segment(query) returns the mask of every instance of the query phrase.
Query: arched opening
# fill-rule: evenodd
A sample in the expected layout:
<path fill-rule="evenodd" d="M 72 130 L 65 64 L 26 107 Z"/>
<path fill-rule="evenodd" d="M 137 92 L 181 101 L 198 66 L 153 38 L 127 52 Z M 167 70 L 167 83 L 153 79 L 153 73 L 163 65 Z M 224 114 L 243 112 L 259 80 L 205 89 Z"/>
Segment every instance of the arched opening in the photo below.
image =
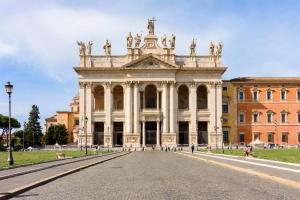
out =
<path fill-rule="evenodd" d="M 104 109 L 104 90 L 103 86 L 99 86 L 101 85 L 95 87 L 93 92 L 94 96 L 94 111 L 103 111 Z"/>
<path fill-rule="evenodd" d="M 145 92 L 145 108 L 156 108 L 157 106 L 157 91 L 156 86 L 152 85 L 148 85 L 147 87 L 146 85 Z"/>
<path fill-rule="evenodd" d="M 206 87 L 202 85 L 203 86 L 199 86 L 197 89 L 197 109 L 207 109 L 207 89 Z"/>
<path fill-rule="evenodd" d="M 113 106 L 114 110 L 123 110 L 124 106 L 124 98 L 123 87 L 119 85 L 117 86 L 115 86 L 113 90 Z"/>
<path fill-rule="evenodd" d="M 189 90 L 187 86 L 185 85 L 181 85 L 178 89 L 178 109 L 189 109 Z"/>

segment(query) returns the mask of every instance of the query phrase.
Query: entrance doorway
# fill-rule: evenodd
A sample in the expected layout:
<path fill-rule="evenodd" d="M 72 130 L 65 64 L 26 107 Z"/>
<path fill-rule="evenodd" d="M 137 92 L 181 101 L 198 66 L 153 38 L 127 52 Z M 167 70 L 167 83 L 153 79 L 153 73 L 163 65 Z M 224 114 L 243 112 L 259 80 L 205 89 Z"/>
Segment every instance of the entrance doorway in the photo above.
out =
<path fill-rule="evenodd" d="M 104 122 L 95 122 L 94 125 L 94 143 L 92 144 L 97 145 L 104 145 Z"/>
<path fill-rule="evenodd" d="M 198 125 L 198 145 L 204 145 L 208 144 L 208 137 L 207 126 L 207 122 L 200 122 L 199 120 Z"/>
<path fill-rule="evenodd" d="M 179 122 L 179 137 L 178 144 L 181 146 L 188 146 L 189 144 L 189 122 Z"/>
<path fill-rule="evenodd" d="M 123 146 L 123 122 L 114 122 L 113 125 L 113 146 Z"/>
<path fill-rule="evenodd" d="M 156 145 L 156 138 L 157 126 L 156 122 L 145 122 L 145 144 L 148 145 Z"/>

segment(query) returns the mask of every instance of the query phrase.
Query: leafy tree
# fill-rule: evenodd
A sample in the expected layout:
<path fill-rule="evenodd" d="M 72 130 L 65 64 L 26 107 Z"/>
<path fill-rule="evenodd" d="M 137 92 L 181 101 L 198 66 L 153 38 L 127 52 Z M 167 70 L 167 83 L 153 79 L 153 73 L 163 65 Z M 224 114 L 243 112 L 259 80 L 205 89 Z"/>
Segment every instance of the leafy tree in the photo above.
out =
<path fill-rule="evenodd" d="M 58 125 L 51 125 L 48 130 L 45 137 L 46 143 L 47 144 L 52 145 L 56 143 L 61 144 L 67 144 L 68 140 L 68 133 L 66 128 L 65 125 L 60 125 L 60 124 Z"/>
<path fill-rule="evenodd" d="M 55 129 L 56 141 L 59 144 L 67 144 L 68 140 L 68 133 L 66 128 L 65 125 L 56 125 Z"/>
<path fill-rule="evenodd" d="M 3 133 L 4 134 L 6 134 L 6 141 L 8 141 L 9 125 L 9 118 L 10 117 L 6 116 L 0 114 L 0 129 L 2 129 L 2 133 L 0 133 L 1 139 L 2 140 Z M 11 118 L 11 131 L 14 128 L 20 128 L 21 126 L 19 122 L 15 118 Z M 1 143 L 2 143 L 1 141 L 0 145 L 1 147 Z"/>
<path fill-rule="evenodd" d="M 42 133 L 42 129 L 39 121 L 38 120 L 40 119 L 39 114 L 39 109 L 37 105 L 33 105 L 32 108 L 32 109 L 29 114 L 28 123 L 26 123 L 26 128 L 25 130 L 29 136 L 30 135 L 32 136 L 27 138 L 32 139 L 32 142 L 28 142 L 29 144 L 36 145 L 41 145 L 41 140 L 43 135 Z"/>
<path fill-rule="evenodd" d="M 45 143 L 49 145 L 52 145 L 56 143 L 55 129 L 55 125 L 51 125 L 48 129 L 47 133 L 46 131 L 45 139 Z"/>

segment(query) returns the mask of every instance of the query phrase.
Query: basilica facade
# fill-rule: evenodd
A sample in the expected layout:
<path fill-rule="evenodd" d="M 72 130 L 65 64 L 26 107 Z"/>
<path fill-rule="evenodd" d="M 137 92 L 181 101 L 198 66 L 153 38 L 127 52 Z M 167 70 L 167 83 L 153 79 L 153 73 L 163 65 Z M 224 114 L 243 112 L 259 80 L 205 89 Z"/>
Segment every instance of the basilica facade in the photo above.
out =
<path fill-rule="evenodd" d="M 79 126 L 78 145 L 100 145 L 110 147 L 130 147 L 137 148 L 149 146 L 153 147 L 203 145 L 221 145 L 223 139 L 222 132 L 222 75 L 226 70 L 221 61 L 222 43 L 210 44 L 207 55 L 196 55 L 196 42 L 192 39 L 189 55 L 175 55 L 176 36 L 172 34 L 168 40 L 165 34 L 160 39 L 155 35 L 154 26 L 154 20 L 148 20 L 148 34 L 143 38 L 138 34 L 132 36 L 130 32 L 127 38 L 127 55 L 111 55 L 111 45 L 108 40 L 103 47 L 105 55 L 93 55 L 92 50 L 93 42 L 84 43 L 78 41 L 80 57 L 79 65 L 73 69 L 78 73 L 79 87 Z"/>

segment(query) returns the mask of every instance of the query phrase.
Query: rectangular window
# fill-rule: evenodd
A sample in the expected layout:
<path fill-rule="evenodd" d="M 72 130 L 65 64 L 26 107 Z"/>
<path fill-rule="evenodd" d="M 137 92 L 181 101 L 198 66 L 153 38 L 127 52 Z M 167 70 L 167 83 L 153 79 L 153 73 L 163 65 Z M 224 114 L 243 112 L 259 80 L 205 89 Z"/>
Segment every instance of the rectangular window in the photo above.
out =
<path fill-rule="evenodd" d="M 258 101 L 258 93 L 259 92 L 255 91 L 253 93 L 253 99 L 254 101 Z"/>
<path fill-rule="evenodd" d="M 239 121 L 240 123 L 244 123 L 245 121 L 245 117 L 244 113 L 241 113 L 239 117 Z"/>
<path fill-rule="evenodd" d="M 272 113 L 268 113 L 267 116 L 267 121 L 268 123 L 272 123 Z"/>
<path fill-rule="evenodd" d="M 269 132 L 268 135 L 268 143 L 274 143 L 274 134 L 271 132 Z"/>
<path fill-rule="evenodd" d="M 256 123 L 258 122 L 258 115 L 259 114 L 255 113 L 253 115 L 253 122 Z"/>
<path fill-rule="evenodd" d="M 267 92 L 267 100 L 270 100 L 268 101 L 272 100 L 272 92 L 273 91 L 269 90 Z"/>
<path fill-rule="evenodd" d="M 228 113 L 228 102 L 227 101 L 223 101 L 222 104 L 222 112 L 224 113 Z"/>
<path fill-rule="evenodd" d="M 281 100 L 286 100 L 286 91 L 281 91 Z"/>
<path fill-rule="evenodd" d="M 297 93 L 297 100 L 300 101 L 300 90 L 298 90 Z"/>
<path fill-rule="evenodd" d="M 240 101 L 244 101 L 244 93 L 245 92 L 241 91 L 239 93 L 239 99 Z"/>
<path fill-rule="evenodd" d="M 256 133 L 258 132 L 254 133 L 254 142 L 256 140 L 260 140 L 260 133 Z"/>
<path fill-rule="evenodd" d="M 240 133 L 240 143 L 244 143 L 245 142 L 245 138 L 244 133 Z"/>
<path fill-rule="evenodd" d="M 297 120 L 299 124 L 300 122 L 300 112 L 298 112 L 297 115 Z"/>
<path fill-rule="evenodd" d="M 225 85 L 222 89 L 223 91 L 227 91 L 227 87 Z"/>
<path fill-rule="evenodd" d="M 229 132 L 227 131 L 223 131 L 223 142 L 224 144 L 228 144 L 229 142 Z"/>
<path fill-rule="evenodd" d="M 281 121 L 282 123 L 286 123 L 286 113 L 281 113 Z"/>
<path fill-rule="evenodd" d="M 79 125 L 79 120 L 77 118 L 75 121 L 75 125 Z"/>
<path fill-rule="evenodd" d="M 288 143 L 288 133 L 284 132 L 283 134 L 282 132 L 282 143 Z"/>
<path fill-rule="evenodd" d="M 300 143 L 300 131 L 298 134 L 298 143 Z"/>

